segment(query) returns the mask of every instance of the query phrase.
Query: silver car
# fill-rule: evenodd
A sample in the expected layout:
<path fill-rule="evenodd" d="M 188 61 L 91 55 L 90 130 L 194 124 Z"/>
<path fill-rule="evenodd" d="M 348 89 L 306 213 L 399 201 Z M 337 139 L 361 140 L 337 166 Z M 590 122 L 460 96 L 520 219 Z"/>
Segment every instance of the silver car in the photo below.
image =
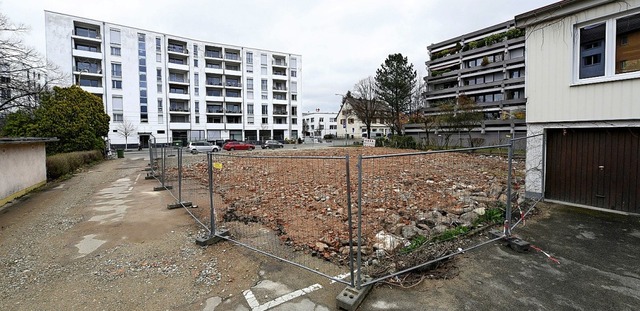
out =
<path fill-rule="evenodd" d="M 210 152 L 208 151 L 216 152 L 220 151 L 220 147 L 218 146 L 205 141 L 201 142 L 190 142 L 187 148 L 191 153 L 196 154 L 200 152 Z"/>

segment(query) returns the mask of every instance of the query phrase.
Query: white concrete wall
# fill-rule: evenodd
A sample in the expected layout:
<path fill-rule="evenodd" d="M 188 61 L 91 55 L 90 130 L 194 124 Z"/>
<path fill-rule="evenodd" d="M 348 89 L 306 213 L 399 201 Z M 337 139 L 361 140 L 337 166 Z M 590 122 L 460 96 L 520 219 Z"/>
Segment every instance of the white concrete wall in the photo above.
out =
<path fill-rule="evenodd" d="M 24 194 L 29 190 L 46 183 L 46 156 L 44 143 L 4 143 L 0 145 L 0 206 L 13 198 Z"/>

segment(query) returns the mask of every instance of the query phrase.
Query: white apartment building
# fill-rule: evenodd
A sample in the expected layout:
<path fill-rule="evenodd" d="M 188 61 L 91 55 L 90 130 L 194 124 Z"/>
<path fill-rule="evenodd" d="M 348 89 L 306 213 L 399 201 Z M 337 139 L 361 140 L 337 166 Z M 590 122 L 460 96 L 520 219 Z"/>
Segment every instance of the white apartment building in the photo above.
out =
<path fill-rule="evenodd" d="M 330 134 L 336 136 L 337 134 L 337 124 L 338 124 L 336 119 L 337 113 L 333 112 L 321 112 L 317 108 L 315 112 L 311 112 L 303 113 L 304 132 L 304 136 L 323 137 Z"/>
<path fill-rule="evenodd" d="M 78 84 L 85 90 L 102 98 L 107 112 L 111 118 L 109 138 L 112 145 L 121 146 L 126 142 L 121 132 L 125 125 L 133 126 L 135 134 L 128 137 L 128 143 L 146 147 L 151 137 L 160 143 L 226 139 L 251 140 L 298 138 L 302 131 L 302 114 L 300 108 L 302 96 L 302 60 L 300 55 L 223 44 L 193 39 L 47 11 L 45 11 L 46 42 L 47 58 L 69 76 L 68 84 Z"/>

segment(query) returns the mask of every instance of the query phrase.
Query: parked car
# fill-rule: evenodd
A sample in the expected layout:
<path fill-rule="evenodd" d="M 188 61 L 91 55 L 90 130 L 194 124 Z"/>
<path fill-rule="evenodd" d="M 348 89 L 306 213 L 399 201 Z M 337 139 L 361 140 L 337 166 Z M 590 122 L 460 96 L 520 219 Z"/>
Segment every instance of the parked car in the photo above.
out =
<path fill-rule="evenodd" d="M 208 151 L 216 152 L 220 151 L 220 147 L 218 146 L 205 141 L 201 141 L 203 142 L 190 142 L 187 147 L 190 152 L 194 154 L 196 154 L 200 152 L 210 152 Z"/>
<path fill-rule="evenodd" d="M 254 150 L 256 145 L 245 143 L 246 142 L 230 141 L 226 143 L 225 143 L 223 147 L 223 149 L 228 151 L 239 150 Z"/>
<path fill-rule="evenodd" d="M 272 149 L 283 148 L 284 146 L 281 142 L 274 140 L 267 140 L 261 145 L 262 149 Z"/>

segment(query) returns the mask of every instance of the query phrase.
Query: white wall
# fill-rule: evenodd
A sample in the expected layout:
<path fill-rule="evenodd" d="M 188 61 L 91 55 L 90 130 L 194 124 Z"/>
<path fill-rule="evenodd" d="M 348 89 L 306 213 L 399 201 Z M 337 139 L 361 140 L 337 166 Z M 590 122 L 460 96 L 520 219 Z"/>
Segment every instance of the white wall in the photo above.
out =
<path fill-rule="evenodd" d="M 15 197 L 25 194 L 29 190 L 46 183 L 46 156 L 44 143 L 2 143 L 0 146 L 0 206 L 6 203 Z"/>

